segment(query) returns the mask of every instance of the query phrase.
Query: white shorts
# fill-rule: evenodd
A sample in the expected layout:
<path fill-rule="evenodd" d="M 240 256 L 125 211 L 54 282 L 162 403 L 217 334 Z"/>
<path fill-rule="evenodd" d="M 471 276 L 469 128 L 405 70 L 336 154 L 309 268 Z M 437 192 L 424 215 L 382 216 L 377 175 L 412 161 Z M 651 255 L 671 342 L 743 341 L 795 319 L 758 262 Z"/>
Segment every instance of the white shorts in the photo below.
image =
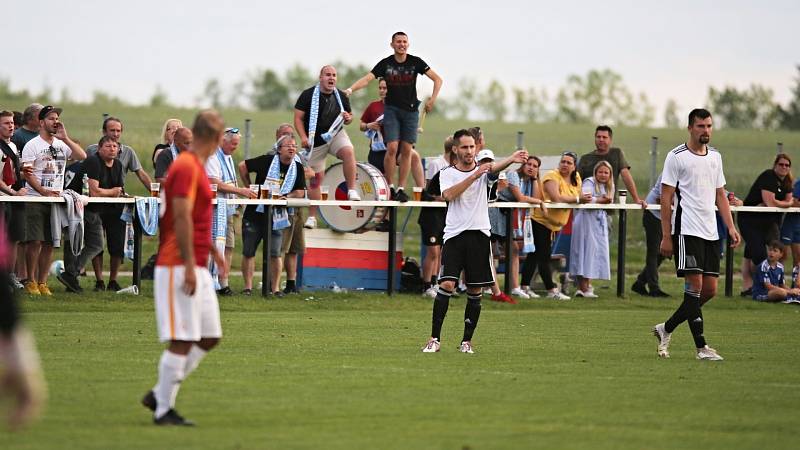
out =
<path fill-rule="evenodd" d="M 158 332 L 160 341 L 164 342 L 173 340 L 197 342 L 202 338 L 220 338 L 222 334 L 218 301 L 211 276 L 207 268 L 203 267 L 195 267 L 196 281 L 195 296 L 187 296 L 182 289 L 185 269 L 183 266 L 156 266 L 154 274 L 154 295 Z"/>
<path fill-rule="evenodd" d="M 325 167 L 325 163 L 328 153 L 336 157 L 337 152 L 343 148 L 348 147 L 352 148 L 353 146 L 345 130 L 338 132 L 331 141 L 321 146 L 314 147 L 309 158 L 309 165 L 316 173 L 324 173 Z"/>

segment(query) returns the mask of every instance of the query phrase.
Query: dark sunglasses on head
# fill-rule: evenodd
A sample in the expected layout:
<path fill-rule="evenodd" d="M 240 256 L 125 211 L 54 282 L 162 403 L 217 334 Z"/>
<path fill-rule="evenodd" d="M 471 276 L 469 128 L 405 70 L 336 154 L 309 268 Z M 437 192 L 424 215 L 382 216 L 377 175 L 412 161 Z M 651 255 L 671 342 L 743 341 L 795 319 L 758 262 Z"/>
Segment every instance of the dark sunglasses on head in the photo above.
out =
<path fill-rule="evenodd" d="M 565 151 L 560 155 L 563 156 L 569 156 L 576 160 L 578 159 L 578 157 L 576 153 L 571 151 Z"/>
<path fill-rule="evenodd" d="M 227 128 L 225 129 L 225 133 L 238 134 L 240 130 L 241 129 L 233 127 L 231 128 Z"/>

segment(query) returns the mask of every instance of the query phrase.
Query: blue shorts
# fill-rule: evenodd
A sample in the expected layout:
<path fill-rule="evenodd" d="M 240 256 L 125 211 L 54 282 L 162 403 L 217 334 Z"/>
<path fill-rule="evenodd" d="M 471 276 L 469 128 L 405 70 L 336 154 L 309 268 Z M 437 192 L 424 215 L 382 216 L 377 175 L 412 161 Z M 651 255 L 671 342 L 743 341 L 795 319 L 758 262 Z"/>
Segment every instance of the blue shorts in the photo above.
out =
<path fill-rule="evenodd" d="M 785 244 L 800 243 L 800 214 L 794 213 L 786 214 L 781 229 L 781 241 Z"/>
<path fill-rule="evenodd" d="M 395 141 L 402 141 L 412 144 L 416 143 L 419 117 L 419 111 L 410 111 L 395 107 L 390 105 L 386 105 L 384 111 L 383 127 L 384 129 L 384 141 L 387 143 Z"/>

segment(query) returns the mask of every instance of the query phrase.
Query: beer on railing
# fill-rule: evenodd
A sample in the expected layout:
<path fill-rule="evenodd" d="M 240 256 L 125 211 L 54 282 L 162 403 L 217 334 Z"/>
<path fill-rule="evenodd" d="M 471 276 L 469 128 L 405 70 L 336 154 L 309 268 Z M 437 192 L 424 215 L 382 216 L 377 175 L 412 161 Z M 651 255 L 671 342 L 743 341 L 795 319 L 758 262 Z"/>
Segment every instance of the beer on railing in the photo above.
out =
<path fill-rule="evenodd" d="M 218 186 L 216 183 L 212 183 L 211 185 L 210 183 L 210 187 L 212 198 L 213 199 L 217 198 L 217 194 Z"/>
<path fill-rule="evenodd" d="M 160 193 L 160 183 L 155 182 L 151 182 L 153 183 L 150 183 L 150 193 L 151 197 L 159 197 Z"/>
<path fill-rule="evenodd" d="M 418 187 L 417 186 L 413 187 L 413 197 L 414 201 L 421 201 L 422 193 L 422 187 Z"/>
<path fill-rule="evenodd" d="M 320 188 L 321 194 L 321 198 L 323 201 L 327 201 L 328 200 L 329 188 L 328 186 L 321 186 Z"/>

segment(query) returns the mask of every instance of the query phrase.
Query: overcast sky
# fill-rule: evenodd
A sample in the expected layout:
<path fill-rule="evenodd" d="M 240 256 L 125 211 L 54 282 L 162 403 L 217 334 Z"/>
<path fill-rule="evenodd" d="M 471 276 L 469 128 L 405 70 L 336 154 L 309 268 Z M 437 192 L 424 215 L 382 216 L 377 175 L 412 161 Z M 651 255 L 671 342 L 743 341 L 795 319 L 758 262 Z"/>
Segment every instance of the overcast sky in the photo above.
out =
<path fill-rule="evenodd" d="M 39 92 L 47 84 L 57 96 L 65 85 L 74 98 L 89 99 L 93 90 L 103 90 L 133 102 L 147 102 L 158 84 L 173 103 L 190 104 L 202 91 L 207 79 L 217 78 L 227 87 L 258 69 L 271 68 L 281 73 L 296 62 L 315 69 L 335 59 L 370 66 L 390 53 L 390 34 L 401 29 L 410 35 L 411 53 L 421 57 L 445 79 L 441 96 L 454 97 L 460 77 L 471 77 L 485 84 L 493 78 L 509 85 L 545 87 L 552 97 L 568 75 L 609 68 L 621 74 L 632 91 L 645 93 L 658 108 L 656 118 L 660 122 L 664 102 L 673 97 L 683 110 L 704 104 L 708 87 L 730 85 L 743 88 L 754 82 L 772 88 L 778 101 L 787 101 L 800 58 L 800 8 L 796 0 L 754 1 L 560 1 L 412 1 L 381 3 L 315 0 L 282 2 L 162 1 L 141 0 L 113 2 L 91 0 L 74 2 L 44 0 L 34 2 L 14 1 L 3 6 L 3 30 L 17 48 L 6 47 L 6 63 L 0 65 L 0 77 L 10 79 L 12 86 Z"/>

